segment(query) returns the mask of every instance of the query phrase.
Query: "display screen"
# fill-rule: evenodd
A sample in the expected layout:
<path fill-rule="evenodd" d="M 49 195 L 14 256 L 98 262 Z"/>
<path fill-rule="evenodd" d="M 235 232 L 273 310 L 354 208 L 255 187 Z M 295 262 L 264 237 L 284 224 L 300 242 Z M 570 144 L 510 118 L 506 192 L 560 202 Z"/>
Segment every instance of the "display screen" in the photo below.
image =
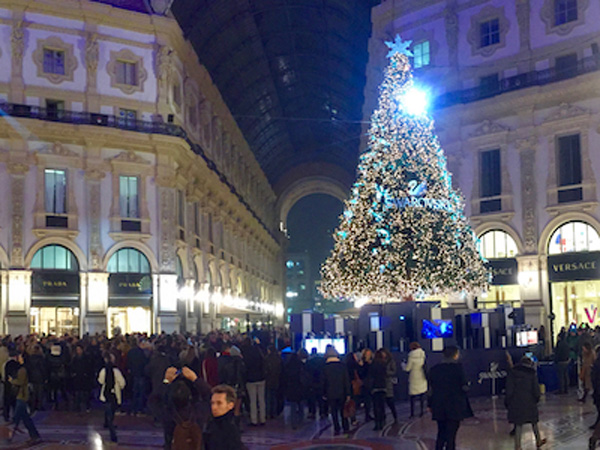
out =
<path fill-rule="evenodd" d="M 379 331 L 380 329 L 380 318 L 378 314 L 370 314 L 370 328 L 372 332 Z"/>
<path fill-rule="evenodd" d="M 313 348 L 317 348 L 317 353 L 324 354 L 328 345 L 333 345 L 337 352 L 341 355 L 346 353 L 346 349 L 345 340 L 342 338 L 314 338 L 310 339 L 305 339 L 304 343 L 304 347 L 310 355 Z"/>
<path fill-rule="evenodd" d="M 536 330 L 531 330 L 529 331 L 521 331 L 516 333 L 516 345 L 519 347 L 524 347 L 532 345 L 536 345 L 538 342 L 538 334 Z"/>
<path fill-rule="evenodd" d="M 453 337 L 453 324 L 452 320 L 431 320 L 423 319 L 421 332 L 421 336 L 423 339 L 446 338 Z"/>

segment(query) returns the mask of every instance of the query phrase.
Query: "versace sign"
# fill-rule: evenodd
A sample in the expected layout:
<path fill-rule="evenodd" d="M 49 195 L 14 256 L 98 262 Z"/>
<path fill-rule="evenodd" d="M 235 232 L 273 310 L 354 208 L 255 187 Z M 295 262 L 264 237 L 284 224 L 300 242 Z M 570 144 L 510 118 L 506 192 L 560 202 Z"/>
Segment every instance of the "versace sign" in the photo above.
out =
<path fill-rule="evenodd" d="M 489 260 L 486 265 L 490 270 L 492 274 L 492 279 L 490 284 L 495 285 L 511 285 L 518 284 L 518 267 L 517 260 L 513 258 L 508 258 L 504 259 Z"/>
<path fill-rule="evenodd" d="M 580 253 L 569 253 L 557 255 L 552 255 L 548 257 L 548 267 L 549 279 L 554 282 L 563 281 L 593 280 L 600 279 L 600 252 L 585 252 Z"/>

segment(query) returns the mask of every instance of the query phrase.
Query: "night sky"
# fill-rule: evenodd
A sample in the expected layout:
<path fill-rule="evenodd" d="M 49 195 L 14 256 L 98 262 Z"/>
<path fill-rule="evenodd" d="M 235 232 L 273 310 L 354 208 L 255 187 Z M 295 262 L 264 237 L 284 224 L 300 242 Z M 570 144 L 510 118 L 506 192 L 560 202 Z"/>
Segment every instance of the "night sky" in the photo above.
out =
<path fill-rule="evenodd" d="M 294 253 L 308 251 L 310 256 L 311 274 L 313 281 L 320 279 L 320 266 L 325 261 L 333 247 L 333 239 L 332 235 L 338 224 L 343 208 L 342 202 L 328 195 L 322 194 L 313 194 L 300 199 L 293 207 L 289 213 L 287 223 L 288 233 L 290 237 L 290 243 L 288 251 Z"/>

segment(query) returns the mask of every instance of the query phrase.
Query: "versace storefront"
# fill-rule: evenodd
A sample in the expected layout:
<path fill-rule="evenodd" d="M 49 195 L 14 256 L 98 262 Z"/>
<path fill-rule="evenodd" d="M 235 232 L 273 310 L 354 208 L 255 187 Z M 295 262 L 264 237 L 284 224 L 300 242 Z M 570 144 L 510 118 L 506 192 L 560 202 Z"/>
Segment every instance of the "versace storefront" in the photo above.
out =
<path fill-rule="evenodd" d="M 492 274 L 492 279 L 488 291 L 478 299 L 478 307 L 483 308 L 494 308 L 502 304 L 509 304 L 514 307 L 520 306 L 520 288 L 518 279 L 517 246 L 515 242 L 509 234 L 500 230 L 493 230 L 485 233 L 480 237 L 482 252 L 483 256 L 488 260 L 488 266 L 491 270 Z"/>
<path fill-rule="evenodd" d="M 80 297 L 80 281 L 79 266 L 76 258 L 71 251 L 61 245 L 48 245 L 37 251 L 34 256 L 31 263 L 32 275 L 32 283 L 30 318 L 30 329 L 31 333 L 61 335 L 65 333 L 79 335 Z"/>
<path fill-rule="evenodd" d="M 600 305 L 600 239 L 596 230 L 588 224 L 581 222 L 570 222 L 558 228 L 553 234 L 549 244 L 548 253 L 548 275 L 550 286 L 550 297 L 554 337 L 558 336 L 562 327 L 568 328 L 572 324 L 586 324 L 592 327 L 600 324 L 598 313 Z"/>

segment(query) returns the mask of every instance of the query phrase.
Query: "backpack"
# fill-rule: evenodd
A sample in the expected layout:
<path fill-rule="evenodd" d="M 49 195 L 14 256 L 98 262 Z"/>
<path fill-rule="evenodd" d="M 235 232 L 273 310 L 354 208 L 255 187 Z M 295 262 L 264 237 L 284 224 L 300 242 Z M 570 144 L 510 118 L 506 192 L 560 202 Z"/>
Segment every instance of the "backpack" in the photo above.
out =
<path fill-rule="evenodd" d="M 172 444 L 171 448 L 174 450 L 202 450 L 202 428 L 193 420 L 193 416 L 187 420 L 183 420 L 177 412 L 175 413 L 176 419 L 176 425 L 174 430 Z"/>

